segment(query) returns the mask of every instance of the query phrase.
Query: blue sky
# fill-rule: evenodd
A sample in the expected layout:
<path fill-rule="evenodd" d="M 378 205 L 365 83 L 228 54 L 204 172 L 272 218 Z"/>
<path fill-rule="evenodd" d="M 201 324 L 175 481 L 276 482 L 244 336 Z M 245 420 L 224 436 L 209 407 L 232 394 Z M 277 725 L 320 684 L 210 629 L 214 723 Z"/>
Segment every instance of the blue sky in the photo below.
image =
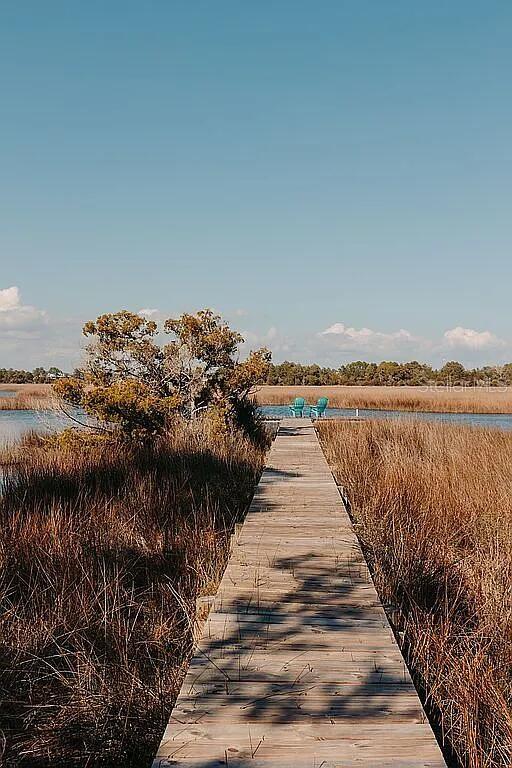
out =
<path fill-rule="evenodd" d="M 149 308 L 165 316 L 212 305 L 246 334 L 249 345 L 268 344 L 277 360 L 287 358 L 337 365 L 348 359 L 418 358 L 437 362 L 455 357 L 472 364 L 512 359 L 511 277 L 512 125 L 511 64 L 512 5 L 506 2 L 379 0 L 270 1 L 87 0 L 6 0 L 0 7 L 0 290 L 0 365 L 70 364 L 76 361 L 81 322 L 107 310 Z"/>

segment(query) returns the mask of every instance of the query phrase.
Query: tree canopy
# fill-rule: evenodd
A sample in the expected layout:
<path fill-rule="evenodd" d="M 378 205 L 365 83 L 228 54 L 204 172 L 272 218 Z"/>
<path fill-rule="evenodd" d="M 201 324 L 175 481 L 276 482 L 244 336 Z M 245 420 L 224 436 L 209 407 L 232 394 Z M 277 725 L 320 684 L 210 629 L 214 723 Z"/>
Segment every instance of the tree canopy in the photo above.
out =
<path fill-rule="evenodd" d="M 116 425 L 122 432 L 147 436 L 162 431 L 172 417 L 179 415 L 189 420 L 202 411 L 214 410 L 223 423 L 248 427 L 247 419 L 251 409 L 250 395 L 254 385 L 266 379 L 271 354 L 265 348 L 254 351 L 244 360 L 239 360 L 239 350 L 244 338 L 211 310 L 206 309 L 193 314 L 186 314 L 166 320 L 161 331 L 155 322 L 143 316 L 126 311 L 104 314 L 84 325 L 83 334 L 92 340 L 87 349 L 85 364 L 74 375 L 55 381 L 54 389 L 64 401 L 80 408 L 104 425 Z M 169 337 L 165 344 L 161 336 Z"/>
<path fill-rule="evenodd" d="M 0 368 L 0 384 L 34 384 L 49 383 L 60 377 L 66 376 L 58 367 L 51 367 L 47 370 L 42 367 L 37 367 L 32 371 L 9 368 Z"/>
<path fill-rule="evenodd" d="M 287 361 L 276 364 L 271 364 L 269 368 L 266 383 L 277 385 L 360 385 L 401 386 L 449 385 L 456 386 L 460 385 L 475 386 L 481 385 L 496 386 L 512 384 L 512 363 L 501 366 L 489 366 L 473 369 L 466 369 L 460 362 L 450 361 L 437 370 L 427 364 L 416 361 L 401 363 L 393 361 L 372 362 L 362 361 L 349 362 L 337 368 L 321 367 L 315 364 L 309 365 Z"/>

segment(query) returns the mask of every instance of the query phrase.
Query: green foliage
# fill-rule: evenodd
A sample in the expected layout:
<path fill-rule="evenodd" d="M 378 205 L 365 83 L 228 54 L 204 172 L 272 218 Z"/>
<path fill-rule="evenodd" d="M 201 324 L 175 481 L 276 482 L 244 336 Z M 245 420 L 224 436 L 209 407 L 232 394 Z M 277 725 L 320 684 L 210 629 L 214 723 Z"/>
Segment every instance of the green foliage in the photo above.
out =
<path fill-rule="evenodd" d="M 293 386 L 318 385 L 401 386 L 405 385 L 412 386 L 440 385 L 495 386 L 512 385 L 512 363 L 501 366 L 485 366 L 479 369 L 465 369 L 461 363 L 454 361 L 448 362 L 439 370 L 434 369 L 429 365 L 415 361 L 400 363 L 393 361 L 383 361 L 379 363 L 360 361 L 351 362 L 341 366 L 337 369 L 321 367 L 317 365 L 306 365 L 286 361 L 280 364 L 270 365 L 265 383 L 271 385 Z"/>
<path fill-rule="evenodd" d="M 84 335 L 92 338 L 85 365 L 72 376 L 59 380 L 54 385 L 55 392 L 70 405 L 81 408 L 109 429 L 115 426 L 123 433 L 144 438 L 163 432 L 171 419 L 177 415 L 190 419 L 205 410 L 212 412 L 211 417 L 219 432 L 228 430 L 233 426 L 248 426 L 238 416 L 244 411 L 243 404 L 249 399 L 253 386 L 266 378 L 271 355 L 265 348 L 252 352 L 242 363 L 236 358 L 243 338 L 210 309 L 166 320 L 162 330 L 171 338 L 167 344 L 159 344 L 157 323 L 127 311 L 102 315 L 84 326 Z"/>
<path fill-rule="evenodd" d="M 93 415 L 102 422 L 118 424 L 123 431 L 133 434 L 136 432 L 156 434 L 164 429 L 167 417 L 173 413 L 181 403 L 178 396 L 159 397 L 151 393 L 150 388 L 144 383 L 132 379 L 130 380 L 116 380 L 107 386 L 98 386 L 83 390 L 81 404 L 87 412 Z"/>
<path fill-rule="evenodd" d="M 184 313 L 180 318 L 167 320 L 164 325 L 165 331 L 176 338 L 167 348 L 174 354 L 178 354 L 184 351 L 186 356 L 197 361 L 202 361 L 205 368 L 214 368 L 231 367 L 233 363 L 233 357 L 243 340 L 242 336 L 233 330 L 210 310 L 206 309 L 201 311 L 194 315 Z"/>
<path fill-rule="evenodd" d="M 283 363 L 270 365 L 268 375 L 266 381 L 267 384 L 292 386 L 295 385 L 325 385 L 329 384 L 334 385 L 339 383 L 339 372 L 333 369 L 323 368 L 317 365 L 304 365 L 288 361 L 284 361 Z"/>
<path fill-rule="evenodd" d="M 106 433 L 100 433 L 78 430 L 74 428 L 68 428 L 61 431 L 44 436 L 38 435 L 32 436 L 32 443 L 30 447 L 42 447 L 67 451 L 77 451 L 88 450 L 97 448 L 101 449 L 110 444 L 110 435 Z"/>
<path fill-rule="evenodd" d="M 454 384 L 458 384 L 466 380 L 467 376 L 467 372 L 462 364 L 456 361 L 447 362 L 440 370 L 439 373 L 440 378 L 447 383 Z"/>
<path fill-rule="evenodd" d="M 0 384 L 48 383 L 57 379 L 65 375 L 61 370 L 55 367 L 45 370 L 44 368 L 38 367 L 32 371 L 2 368 L 0 368 Z"/>
<path fill-rule="evenodd" d="M 504 380 L 507 384 L 512 385 L 512 363 L 508 363 L 503 366 L 501 372 Z"/>

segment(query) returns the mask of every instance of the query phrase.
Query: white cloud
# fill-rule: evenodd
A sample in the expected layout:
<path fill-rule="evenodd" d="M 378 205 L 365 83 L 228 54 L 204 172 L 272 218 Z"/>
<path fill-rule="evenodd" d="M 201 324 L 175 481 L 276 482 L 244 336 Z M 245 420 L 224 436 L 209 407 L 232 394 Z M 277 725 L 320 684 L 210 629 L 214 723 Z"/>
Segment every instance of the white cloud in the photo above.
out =
<path fill-rule="evenodd" d="M 349 350 L 360 349 L 364 351 L 383 352 L 392 349 L 398 349 L 403 345 L 408 346 L 415 344 L 422 343 L 420 339 L 414 336 L 408 331 L 404 329 L 388 333 L 380 331 L 376 331 L 366 327 L 358 329 L 348 326 L 341 322 L 337 322 L 318 334 L 333 342 L 336 348 Z"/>
<path fill-rule="evenodd" d="M 27 333 L 36 331 L 47 322 L 47 316 L 46 312 L 30 305 L 24 305 L 21 300 L 20 290 L 16 285 L 5 289 L 0 289 L 0 334 L 19 335 L 25 338 Z"/>
<path fill-rule="evenodd" d="M 4 289 L 0 289 L 0 311 L 6 311 L 11 310 L 17 308 L 20 304 L 20 296 L 18 287 L 14 286 Z"/>
<path fill-rule="evenodd" d="M 512 361 L 512 343 L 502 339 L 489 330 L 476 330 L 459 326 L 449 329 L 433 338 L 418 336 L 403 328 L 389 331 L 353 326 L 338 321 L 319 332 L 305 330 L 291 334 L 269 323 L 263 326 L 255 321 L 250 330 L 241 331 L 247 342 L 242 347 L 242 355 L 261 346 L 269 347 L 276 362 L 286 359 L 302 362 L 315 362 L 336 367 L 351 360 L 362 359 L 378 361 L 386 358 L 400 361 L 416 359 L 439 365 L 449 359 L 458 359 L 465 364 L 477 365 Z M 34 306 L 24 303 L 18 286 L 0 289 L 0 365 L 27 368 L 55 364 L 70 371 L 81 358 L 83 340 L 80 332 L 84 317 L 66 318 L 56 316 Z M 140 314 L 159 323 L 167 316 L 160 310 L 148 307 L 138 310 Z M 239 317 L 244 317 L 245 311 L 241 309 L 234 312 Z"/>
<path fill-rule="evenodd" d="M 421 359 L 438 365 L 446 360 L 445 356 L 449 351 L 464 363 L 481 364 L 488 361 L 486 351 L 492 358 L 491 362 L 497 362 L 512 355 L 511 345 L 488 330 L 480 331 L 459 326 L 446 331 L 439 337 L 431 339 L 415 335 L 405 329 L 389 332 L 374 330 L 366 327 L 355 328 L 338 321 L 317 335 L 323 341 L 324 351 L 333 361 L 361 358 L 377 360 L 385 358 L 400 360 Z M 323 351 L 318 349 L 320 359 Z"/>
<path fill-rule="evenodd" d="M 472 350 L 483 350 L 489 348 L 496 348 L 505 346 L 506 342 L 499 338 L 490 331 L 476 331 L 476 330 L 458 326 L 454 328 L 446 331 L 442 337 L 446 345 L 451 348 L 460 348 Z"/>
<path fill-rule="evenodd" d="M 23 303 L 19 288 L 16 286 L 0 289 L 0 366 L 28 369 L 41 365 L 47 367 L 54 365 L 70 370 L 78 361 L 81 354 L 82 340 L 80 330 L 82 322 L 78 319 L 51 318 L 45 310 Z"/>

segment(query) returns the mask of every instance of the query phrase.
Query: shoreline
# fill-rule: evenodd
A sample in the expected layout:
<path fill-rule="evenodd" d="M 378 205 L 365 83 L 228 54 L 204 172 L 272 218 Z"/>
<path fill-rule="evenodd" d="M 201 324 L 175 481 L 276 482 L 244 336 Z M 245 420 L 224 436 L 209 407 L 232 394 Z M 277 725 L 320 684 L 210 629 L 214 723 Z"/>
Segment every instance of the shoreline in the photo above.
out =
<path fill-rule="evenodd" d="M 314 404 L 319 397 L 329 397 L 329 407 L 350 410 L 392 411 L 408 413 L 465 414 L 478 416 L 497 415 L 512 415 L 512 387 L 500 388 L 469 387 L 377 386 L 335 385 L 331 386 L 309 385 L 302 386 L 262 385 L 254 391 L 254 400 L 260 407 L 287 406 L 296 397 L 303 396 L 308 404 Z M 0 411 L 56 410 L 58 406 L 50 384 L 0 384 Z"/>

